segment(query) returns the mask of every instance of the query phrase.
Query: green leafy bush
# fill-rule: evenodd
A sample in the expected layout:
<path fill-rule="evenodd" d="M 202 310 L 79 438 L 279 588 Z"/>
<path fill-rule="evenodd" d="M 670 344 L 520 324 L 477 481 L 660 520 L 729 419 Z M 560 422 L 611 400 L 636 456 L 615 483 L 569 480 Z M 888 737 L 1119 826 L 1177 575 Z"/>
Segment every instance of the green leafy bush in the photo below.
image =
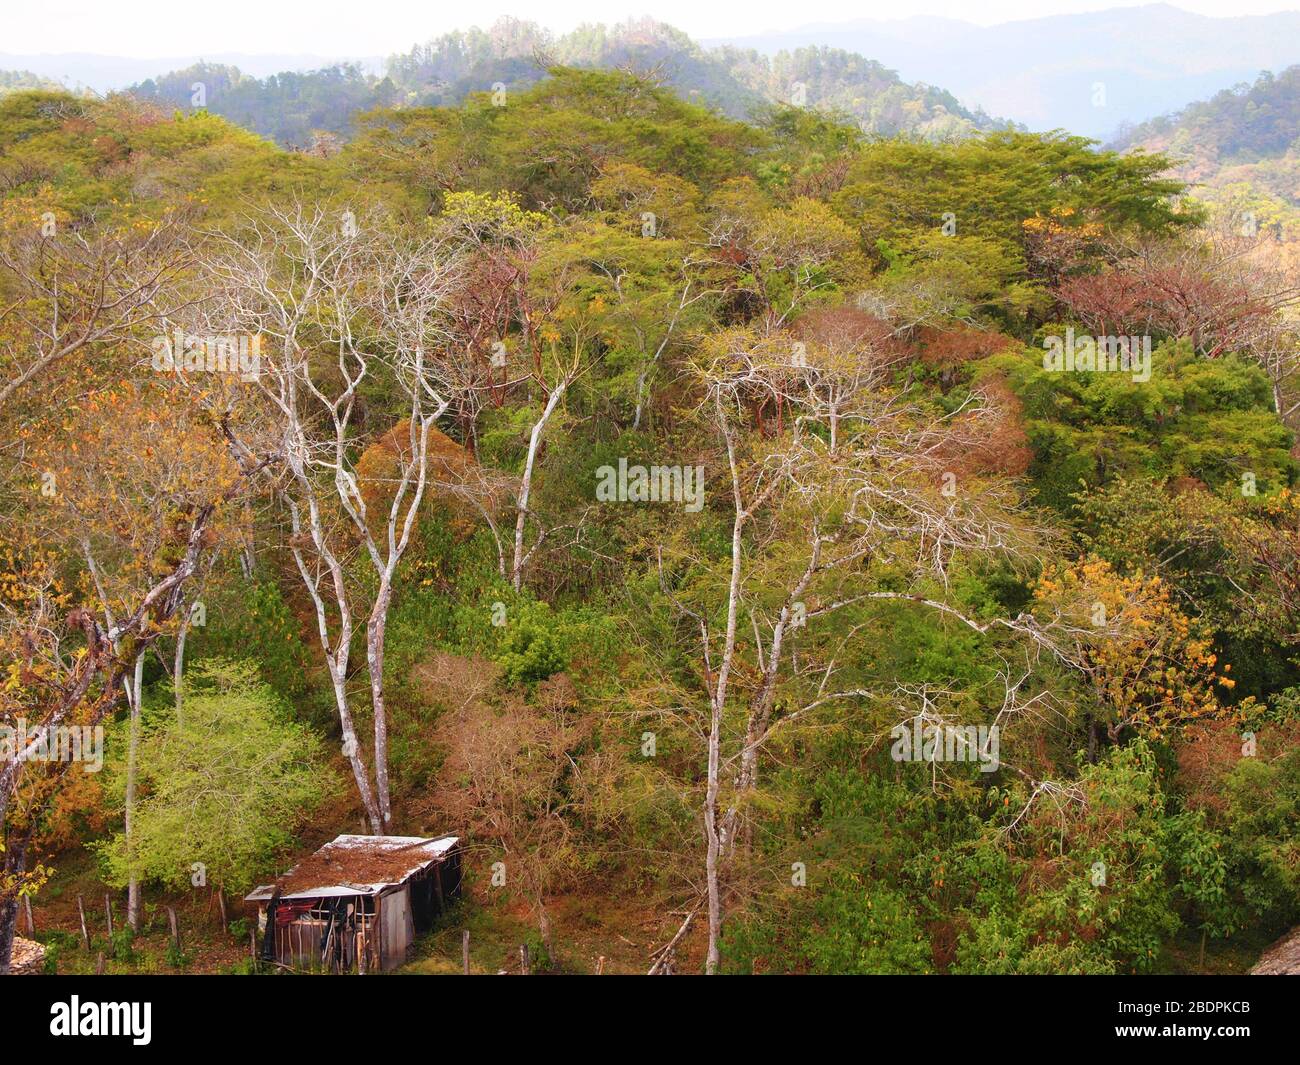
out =
<path fill-rule="evenodd" d="M 135 809 L 131 846 L 122 832 L 97 846 L 111 883 L 124 885 L 133 874 L 175 888 L 189 888 L 198 869 L 207 882 L 235 891 L 245 890 L 279 850 L 292 844 L 295 826 L 329 790 L 332 780 L 317 739 L 299 725 L 286 720 L 284 709 L 251 664 L 212 660 L 192 669 L 186 681 L 181 721 L 172 716 L 146 722 L 139 753 L 140 796 Z M 111 780 L 120 795 L 123 775 L 119 767 Z"/>

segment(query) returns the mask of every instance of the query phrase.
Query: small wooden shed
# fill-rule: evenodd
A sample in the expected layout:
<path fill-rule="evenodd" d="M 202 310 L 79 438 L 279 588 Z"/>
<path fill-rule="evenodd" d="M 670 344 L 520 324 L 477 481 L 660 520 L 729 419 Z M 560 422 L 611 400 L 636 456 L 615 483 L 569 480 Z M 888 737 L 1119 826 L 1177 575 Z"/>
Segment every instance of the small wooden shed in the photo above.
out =
<path fill-rule="evenodd" d="M 261 958 L 296 969 L 367 973 L 394 969 L 403 963 L 416 934 L 425 931 L 461 893 L 460 842 L 456 836 L 434 837 L 340 835 L 269 885 L 259 886 L 244 899 L 257 904 Z"/>

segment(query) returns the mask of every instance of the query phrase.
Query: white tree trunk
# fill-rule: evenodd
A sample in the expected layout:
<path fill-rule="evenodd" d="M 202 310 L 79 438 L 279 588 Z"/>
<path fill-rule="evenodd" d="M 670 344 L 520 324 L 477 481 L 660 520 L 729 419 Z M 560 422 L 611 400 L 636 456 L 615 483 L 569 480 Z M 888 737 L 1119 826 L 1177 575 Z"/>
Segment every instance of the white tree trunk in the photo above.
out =
<path fill-rule="evenodd" d="M 388 765 L 388 731 L 383 680 L 386 621 L 391 599 L 391 584 L 386 573 L 381 581 L 373 611 L 367 626 L 367 659 L 371 685 L 374 725 L 374 759 L 377 802 L 381 822 L 386 832 L 390 826 L 392 817 Z"/>
<path fill-rule="evenodd" d="M 139 932 L 141 911 L 140 883 L 135 869 L 133 823 L 135 808 L 144 654 L 140 652 L 135 658 L 133 674 L 128 682 L 128 698 L 130 717 L 124 823 L 124 835 L 131 868 L 128 886 L 127 922 L 134 932 Z"/>
<path fill-rule="evenodd" d="M 182 615 L 177 635 L 173 667 L 173 679 L 174 701 L 177 725 L 181 725 L 183 721 L 183 677 L 185 648 L 190 619 L 189 612 L 182 609 Z"/>
<path fill-rule="evenodd" d="M 559 384 L 552 390 L 542 414 L 532 428 L 520 492 L 517 510 L 511 578 L 512 587 L 516 591 L 520 591 L 525 558 L 524 549 L 524 536 L 533 476 L 540 442 L 546 426 L 567 387 L 567 380 Z"/>
<path fill-rule="evenodd" d="M 371 787 L 369 775 L 361 750 L 351 712 L 346 689 L 346 678 L 336 665 L 331 664 L 330 669 L 337 709 L 339 713 L 343 739 L 343 751 L 352 771 L 372 833 L 378 835 L 384 834 L 385 828 L 384 819 Z"/>
<path fill-rule="evenodd" d="M 734 512 L 732 539 L 732 560 L 728 591 L 727 623 L 712 701 L 711 710 L 705 807 L 706 881 L 708 900 L 708 946 L 705 972 L 711 976 L 717 972 L 722 919 L 721 874 L 722 831 L 718 823 L 718 797 L 721 762 L 721 734 L 729 680 L 735 653 L 737 621 L 741 586 L 742 533 L 747 514 L 742 501 L 734 446 L 720 397 L 715 396 L 715 405 L 726 444 L 732 479 Z"/>

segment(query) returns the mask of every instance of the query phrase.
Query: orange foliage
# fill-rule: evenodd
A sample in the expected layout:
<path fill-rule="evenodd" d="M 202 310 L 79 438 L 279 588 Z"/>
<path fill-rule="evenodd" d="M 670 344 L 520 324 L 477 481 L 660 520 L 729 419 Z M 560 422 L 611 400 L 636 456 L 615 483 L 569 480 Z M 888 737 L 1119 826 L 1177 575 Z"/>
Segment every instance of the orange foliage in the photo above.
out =
<path fill-rule="evenodd" d="M 922 363 L 932 369 L 943 371 L 951 370 L 965 363 L 984 359 L 1014 344 L 1013 340 L 1002 333 L 962 326 L 944 328 L 924 327 L 918 331 L 918 350 Z"/>
<path fill-rule="evenodd" d="M 979 411 L 957 421 L 952 437 L 939 452 L 942 470 L 954 472 L 960 477 L 968 475 L 986 475 L 1017 477 L 1024 475 L 1032 462 L 1033 454 L 1023 422 L 1021 403 L 1002 378 L 998 376 L 990 378 L 981 385 L 979 391 L 983 401 Z"/>
<path fill-rule="evenodd" d="M 401 473 L 401 466 L 410 452 L 410 420 L 404 419 L 364 450 L 357 463 L 357 474 L 363 498 L 375 529 L 383 528 Z M 446 504 L 453 514 L 457 535 L 468 535 L 474 527 L 473 509 L 445 486 L 462 483 L 475 462 L 467 450 L 436 428 L 430 428 L 428 450 L 428 480 L 422 505 L 426 508 L 436 502 Z"/>
<path fill-rule="evenodd" d="M 1201 721 L 1238 719 L 1239 711 L 1220 702 L 1219 691 L 1230 692 L 1235 686 L 1229 663 L 1220 663 L 1213 649 L 1213 636 L 1200 621 L 1183 614 L 1165 581 L 1139 573 L 1122 577 L 1106 562 L 1093 557 L 1077 564 L 1046 570 L 1035 588 L 1035 612 L 1053 610 L 1077 635 L 1081 665 L 1090 678 L 1098 700 L 1109 719 L 1108 732 L 1113 741 L 1129 728 L 1152 740 L 1180 734 L 1186 727 Z"/>

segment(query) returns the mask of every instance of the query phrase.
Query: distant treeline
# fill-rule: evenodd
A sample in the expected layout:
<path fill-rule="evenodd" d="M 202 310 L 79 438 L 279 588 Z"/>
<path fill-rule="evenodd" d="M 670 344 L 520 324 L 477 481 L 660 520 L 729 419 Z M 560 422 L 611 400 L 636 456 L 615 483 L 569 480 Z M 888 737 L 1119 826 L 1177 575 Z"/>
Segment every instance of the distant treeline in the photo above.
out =
<path fill-rule="evenodd" d="M 861 56 L 834 48 L 808 47 L 770 57 L 733 47 L 705 50 L 679 30 L 648 20 L 611 27 L 590 24 L 558 38 L 534 23 L 503 19 L 486 32 L 478 28 L 450 33 L 388 59 L 383 78 L 367 72 L 358 64 L 339 64 L 320 70 L 255 78 L 227 65 L 202 63 L 133 85 L 131 93 L 184 110 L 205 108 L 286 146 L 306 147 L 318 141 L 318 134 L 350 137 L 356 114 L 380 107 L 455 106 L 472 93 L 522 89 L 543 79 L 553 65 L 631 70 L 649 76 L 683 96 L 735 118 L 746 119 L 772 103 L 798 103 L 848 116 L 870 135 L 907 134 L 930 140 L 950 140 L 1008 125 L 964 108 L 951 93 L 925 85 L 904 83 L 894 71 Z"/>

